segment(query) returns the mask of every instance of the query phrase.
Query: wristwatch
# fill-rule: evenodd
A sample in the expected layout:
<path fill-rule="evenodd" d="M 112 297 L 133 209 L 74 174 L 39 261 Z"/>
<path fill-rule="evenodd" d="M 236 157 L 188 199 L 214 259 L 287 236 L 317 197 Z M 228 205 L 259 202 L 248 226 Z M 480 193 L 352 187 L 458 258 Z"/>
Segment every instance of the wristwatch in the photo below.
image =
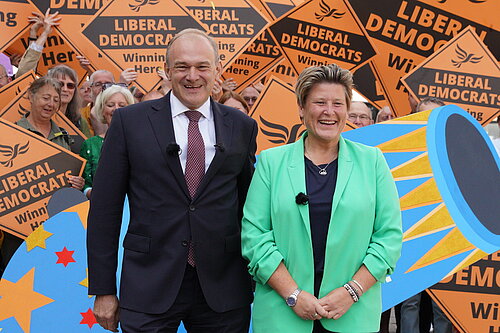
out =
<path fill-rule="evenodd" d="M 286 304 L 290 307 L 294 307 L 297 303 L 298 296 L 302 290 L 298 288 L 291 294 L 291 295 L 286 298 L 285 299 Z"/>

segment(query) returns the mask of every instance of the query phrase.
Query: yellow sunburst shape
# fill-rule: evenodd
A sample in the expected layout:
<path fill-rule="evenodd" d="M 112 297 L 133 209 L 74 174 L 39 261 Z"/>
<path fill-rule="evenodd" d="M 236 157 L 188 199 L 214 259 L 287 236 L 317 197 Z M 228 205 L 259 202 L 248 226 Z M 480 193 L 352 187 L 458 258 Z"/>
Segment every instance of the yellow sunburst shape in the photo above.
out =
<path fill-rule="evenodd" d="M 478 122 L 462 109 L 454 105 L 449 105 L 343 133 L 346 138 L 380 148 L 386 158 L 399 191 L 403 225 L 403 252 L 389 283 L 384 286 L 384 308 L 394 305 L 491 253 L 500 249 L 500 203 L 500 160 L 489 138 Z"/>
<path fill-rule="evenodd" d="M 390 169 L 396 182 L 400 181 L 422 179 L 423 183 L 400 197 L 401 211 L 437 204 L 437 206 L 405 231 L 403 241 L 413 240 L 449 229 L 448 233 L 423 256 L 414 263 L 407 271 L 408 272 L 424 267 L 459 254 L 471 251 L 466 258 L 453 268 L 447 275 L 451 274 L 469 265 L 473 262 L 498 249 L 499 240 L 498 228 L 490 229 L 491 237 L 479 240 L 482 236 L 469 233 L 471 228 L 484 228 L 483 223 L 465 228 L 456 224 L 447 207 L 450 203 L 456 209 L 457 202 L 451 203 L 443 199 L 442 192 L 446 186 L 445 182 L 437 183 L 434 173 L 437 169 L 442 173 L 442 165 L 438 165 L 439 159 L 446 159 L 443 153 L 434 160 L 434 166 L 429 159 L 429 139 L 436 136 L 445 135 L 448 133 L 435 133 L 436 127 L 433 127 L 434 132 L 430 133 L 428 126 L 423 126 L 406 134 L 378 145 L 384 153 L 423 152 L 417 156 Z M 432 110 L 429 110 L 387 122 L 387 124 L 399 125 L 404 124 L 427 125 Z M 440 119 L 448 126 L 447 119 L 451 117 L 464 117 L 464 113 L 458 113 L 460 109 L 454 105 L 435 109 L 434 121 Z M 492 181 L 498 180 L 498 159 L 492 165 L 496 165 L 496 169 L 490 170 L 493 177 Z M 489 148 L 486 141 L 483 141 L 483 151 Z M 460 168 L 460 160 L 452 168 Z M 495 161 L 493 153 L 490 160 Z M 493 198 L 483 198 L 487 200 L 496 200 Z M 453 187 L 452 192 L 458 189 Z M 491 205 L 492 210 L 496 205 Z M 469 120 L 473 124 L 475 120 Z M 449 149 L 445 150 L 450 154 Z M 448 139 L 444 138 L 444 143 Z M 500 218 L 500 214 L 495 215 Z M 437 114 L 441 115 L 438 119 Z"/>

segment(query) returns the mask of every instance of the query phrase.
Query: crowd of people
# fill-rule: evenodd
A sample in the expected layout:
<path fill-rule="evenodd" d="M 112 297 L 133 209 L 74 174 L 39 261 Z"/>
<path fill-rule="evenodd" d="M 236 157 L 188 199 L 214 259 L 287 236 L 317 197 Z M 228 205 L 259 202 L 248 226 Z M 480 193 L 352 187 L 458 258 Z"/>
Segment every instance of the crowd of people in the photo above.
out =
<path fill-rule="evenodd" d="M 255 296 L 252 314 L 254 332 L 378 332 L 388 332 L 388 311 L 381 315 L 381 283 L 394 269 L 401 250 L 402 232 L 398 194 L 389 169 L 380 151 L 345 139 L 341 135 L 347 120 L 360 128 L 392 119 L 393 114 L 387 106 L 379 110 L 366 102 L 352 101 L 353 78 L 351 73 L 335 65 L 311 67 L 300 73 L 296 87 L 299 115 L 306 129 L 305 134 L 295 143 L 261 152 L 254 176 L 257 124 L 249 115 L 264 85 L 260 82 L 236 92 L 237 83 L 233 79 L 221 80 L 217 46 L 212 38 L 197 30 L 187 28 L 171 40 L 167 48 L 167 64 L 157 73 L 162 83 L 160 89 L 144 94 L 132 85 L 138 74 L 130 69 L 123 71 L 118 81 L 107 69 L 91 70 L 87 59 L 78 56 L 81 66 L 87 70 L 88 79 L 81 80 L 74 69 L 60 63 L 29 87 L 30 109 L 17 124 L 67 149 L 74 149 L 72 137 L 52 120 L 58 110 L 89 138 L 77 150 L 87 161 L 83 175 L 69 177 L 68 184 L 91 198 L 88 237 L 89 293 L 96 296 L 94 314 L 100 325 L 115 332 L 120 321 L 123 332 L 175 332 L 181 320 L 189 332 L 244 332 L 249 329 L 252 286 L 247 270 L 254 279 Z M 31 17 L 30 44 L 24 55 L 11 58 L 18 67 L 17 76 L 37 67 L 47 37 L 61 19 L 48 11 L 44 15 L 35 14 Z M 397 307 L 398 331 L 405 333 L 421 332 L 422 295 L 417 294 Z M 129 230 L 125 238 L 120 300 L 116 296 L 116 273 L 117 251 L 123 201 L 127 193 L 131 211 Z M 434 333 L 451 333 L 452 325 L 435 304 L 430 303 L 433 310 Z M 9 235 L 3 238 L 2 253 L 4 266 L 22 240 Z M 428 98 L 416 103 L 409 101 L 414 113 L 445 105 L 440 99 Z M 0 88 L 12 80 L 5 66 L 0 65 Z"/>

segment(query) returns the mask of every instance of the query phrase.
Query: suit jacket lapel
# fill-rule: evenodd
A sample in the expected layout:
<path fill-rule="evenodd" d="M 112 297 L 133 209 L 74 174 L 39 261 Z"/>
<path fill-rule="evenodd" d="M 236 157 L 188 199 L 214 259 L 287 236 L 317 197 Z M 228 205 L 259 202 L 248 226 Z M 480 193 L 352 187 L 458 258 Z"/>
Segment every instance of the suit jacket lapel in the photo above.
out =
<path fill-rule="evenodd" d="M 216 144 L 220 147 L 216 149 L 215 155 L 195 194 L 194 200 L 199 196 L 212 179 L 217 173 L 222 165 L 231 147 L 232 139 L 231 141 L 233 126 L 232 120 L 228 115 L 228 111 L 220 108 L 217 103 L 211 100 L 211 108 L 213 112 L 216 136 Z"/>
<path fill-rule="evenodd" d="M 349 152 L 346 147 L 344 139 L 341 136 L 339 142 L 338 165 L 338 169 L 337 182 L 333 199 L 331 217 L 333 217 L 335 211 L 339 203 L 341 196 L 342 196 L 347 184 L 352 171 L 353 165 Z"/>
<path fill-rule="evenodd" d="M 161 152 L 164 157 L 166 162 L 179 186 L 181 187 L 188 198 L 190 197 L 182 170 L 178 154 L 174 152 L 167 152 L 167 147 L 171 144 L 176 144 L 173 126 L 171 109 L 170 104 L 170 92 L 168 94 L 154 103 L 147 111 L 148 116 L 157 141 L 160 147 Z"/>
<path fill-rule="evenodd" d="M 291 185 L 293 189 L 294 197 L 301 192 L 305 194 L 307 193 L 306 189 L 305 174 L 304 151 L 304 139 L 306 135 L 304 134 L 299 140 L 292 144 L 294 146 L 290 154 L 288 164 L 288 174 Z M 298 209 L 301 217 L 310 238 L 311 231 L 310 228 L 309 212 L 308 205 L 297 204 Z"/>

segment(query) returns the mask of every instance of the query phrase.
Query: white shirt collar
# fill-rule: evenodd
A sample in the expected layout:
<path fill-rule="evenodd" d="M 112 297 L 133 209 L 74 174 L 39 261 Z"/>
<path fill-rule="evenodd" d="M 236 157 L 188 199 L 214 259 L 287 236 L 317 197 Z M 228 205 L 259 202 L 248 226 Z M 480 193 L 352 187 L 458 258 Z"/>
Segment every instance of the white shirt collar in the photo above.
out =
<path fill-rule="evenodd" d="M 175 93 L 171 92 L 170 97 L 171 110 L 172 114 L 172 118 L 176 117 L 181 114 L 190 109 L 184 105 L 183 104 L 174 94 Z M 197 109 L 206 119 L 211 120 L 212 118 L 212 114 L 210 106 L 210 98 L 208 98 L 206 102 L 201 106 Z"/>

